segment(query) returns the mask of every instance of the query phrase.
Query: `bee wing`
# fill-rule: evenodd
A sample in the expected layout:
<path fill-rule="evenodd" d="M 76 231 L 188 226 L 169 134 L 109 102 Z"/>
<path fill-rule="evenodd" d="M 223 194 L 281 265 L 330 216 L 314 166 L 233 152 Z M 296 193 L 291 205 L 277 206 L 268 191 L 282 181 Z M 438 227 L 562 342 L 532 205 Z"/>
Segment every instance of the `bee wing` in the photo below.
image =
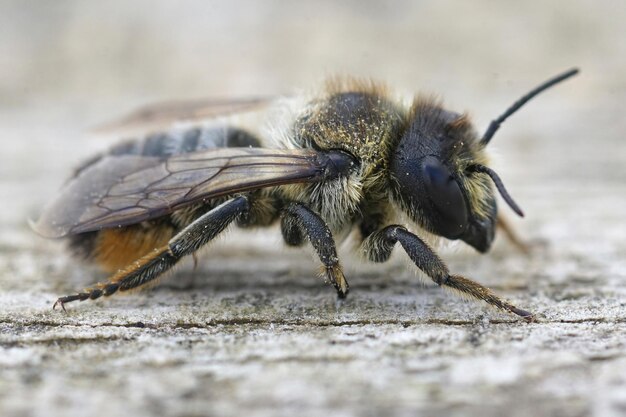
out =
<path fill-rule="evenodd" d="M 257 148 L 217 148 L 208 150 L 163 158 L 132 155 L 108 156 L 90 166 L 68 182 L 53 201 L 44 210 L 43 214 L 33 228 L 41 235 L 52 238 L 133 224 L 168 214 L 175 210 L 207 199 L 266 187 L 292 183 L 320 181 L 325 178 L 332 163 L 326 155 L 312 150 L 292 150 Z"/>
<path fill-rule="evenodd" d="M 260 109 L 275 101 L 277 97 L 251 97 L 235 99 L 210 99 L 171 101 L 152 104 L 142 107 L 122 118 L 111 122 L 105 123 L 93 129 L 93 133 L 101 133 L 132 132 L 156 130 L 168 127 L 177 122 L 190 122 L 211 119 Z"/>

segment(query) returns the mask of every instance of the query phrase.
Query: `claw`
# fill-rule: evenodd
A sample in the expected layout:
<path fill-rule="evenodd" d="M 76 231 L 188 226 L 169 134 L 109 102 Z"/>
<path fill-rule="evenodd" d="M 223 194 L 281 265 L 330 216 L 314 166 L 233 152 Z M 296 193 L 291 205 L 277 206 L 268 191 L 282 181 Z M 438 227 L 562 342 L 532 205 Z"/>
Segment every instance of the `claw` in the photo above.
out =
<path fill-rule="evenodd" d="M 59 305 L 60 305 L 64 312 L 68 312 L 67 311 L 65 307 L 65 303 L 66 303 L 78 300 L 83 301 L 90 297 L 90 293 L 88 293 L 82 292 L 84 293 L 80 293 L 73 295 L 58 298 L 54 304 L 53 306 L 53 310 L 55 310 L 58 304 Z"/>
<path fill-rule="evenodd" d="M 536 321 L 536 318 L 534 314 L 519 308 L 515 307 L 512 307 L 510 311 L 515 314 L 521 317 L 527 322 L 531 323 Z"/>
<path fill-rule="evenodd" d="M 60 306 L 65 313 L 67 313 L 67 311 L 64 305 L 65 304 L 61 298 L 58 298 L 53 305 L 53 310 L 56 310 L 57 305 L 61 305 Z"/>
<path fill-rule="evenodd" d="M 333 285 L 337 291 L 338 297 L 342 299 L 346 297 L 349 291 L 349 286 L 347 281 L 339 265 L 334 265 L 326 268 L 326 277 L 327 281 Z"/>

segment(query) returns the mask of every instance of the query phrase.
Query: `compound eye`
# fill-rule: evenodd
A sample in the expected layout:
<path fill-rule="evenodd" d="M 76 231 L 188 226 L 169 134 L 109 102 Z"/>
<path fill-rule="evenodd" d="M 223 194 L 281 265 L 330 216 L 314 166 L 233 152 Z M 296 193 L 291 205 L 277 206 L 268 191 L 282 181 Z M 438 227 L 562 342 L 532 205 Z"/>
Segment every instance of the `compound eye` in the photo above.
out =
<path fill-rule="evenodd" d="M 447 238 L 452 239 L 457 238 L 468 228 L 468 214 L 465 200 L 462 191 L 457 182 L 448 169 L 436 157 L 425 157 L 422 164 L 423 178 L 428 197 L 439 215 L 433 218 L 433 225 L 438 233 Z"/>

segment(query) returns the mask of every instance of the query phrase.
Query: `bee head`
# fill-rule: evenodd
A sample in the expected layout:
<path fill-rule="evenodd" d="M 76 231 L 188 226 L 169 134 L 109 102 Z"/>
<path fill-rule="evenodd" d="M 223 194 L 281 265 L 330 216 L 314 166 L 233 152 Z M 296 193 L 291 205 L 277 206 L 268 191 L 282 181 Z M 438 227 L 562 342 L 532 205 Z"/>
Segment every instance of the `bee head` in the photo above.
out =
<path fill-rule="evenodd" d="M 390 172 L 394 183 L 393 194 L 412 219 L 431 232 L 449 239 L 461 239 L 483 253 L 488 250 L 494 238 L 497 210 L 494 185 L 507 204 L 519 215 L 523 216 L 522 211 L 509 195 L 497 174 L 487 166 L 485 149 L 502 123 L 537 94 L 578 73 L 578 69 L 571 69 L 543 83 L 519 99 L 499 117 L 492 121 L 484 135 L 479 138 L 466 115 L 462 115 L 445 110 L 434 100 L 417 99 L 410 110 L 406 128 L 391 155 L 390 162 Z"/>
<path fill-rule="evenodd" d="M 417 99 L 411 110 L 407 127 L 393 152 L 390 163 L 390 170 L 393 178 L 395 197 L 413 220 L 432 233 L 452 240 L 461 239 L 483 253 L 488 250 L 494 238 L 497 209 L 493 182 L 513 209 L 521 215 L 521 211 L 508 195 L 497 175 L 486 166 L 485 144 L 481 143 L 467 116 L 445 110 L 433 100 Z"/>

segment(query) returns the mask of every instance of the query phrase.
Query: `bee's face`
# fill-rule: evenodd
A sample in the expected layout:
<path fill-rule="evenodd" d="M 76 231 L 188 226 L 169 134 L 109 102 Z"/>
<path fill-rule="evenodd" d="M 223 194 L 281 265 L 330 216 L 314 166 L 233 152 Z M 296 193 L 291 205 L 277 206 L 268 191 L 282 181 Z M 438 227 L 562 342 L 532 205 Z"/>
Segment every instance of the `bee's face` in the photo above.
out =
<path fill-rule="evenodd" d="M 482 165 L 486 163 L 484 148 L 466 117 L 443 109 L 432 101 L 417 100 L 413 107 L 408 125 L 392 154 L 390 168 L 396 186 L 395 191 L 396 198 L 411 218 L 428 231 L 449 239 L 461 239 L 483 253 L 488 250 L 494 237 L 497 210 L 493 187 L 488 176 L 472 169 L 478 164 Z"/>

